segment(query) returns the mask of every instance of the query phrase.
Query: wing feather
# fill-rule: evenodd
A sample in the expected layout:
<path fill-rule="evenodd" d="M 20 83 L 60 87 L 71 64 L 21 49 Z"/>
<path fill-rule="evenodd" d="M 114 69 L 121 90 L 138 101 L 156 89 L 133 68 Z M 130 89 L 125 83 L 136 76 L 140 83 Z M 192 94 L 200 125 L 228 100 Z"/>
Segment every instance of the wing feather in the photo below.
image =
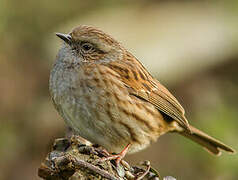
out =
<path fill-rule="evenodd" d="M 107 65 L 112 69 L 120 74 L 122 81 L 128 89 L 129 95 L 133 95 L 150 103 L 155 106 L 158 110 L 163 112 L 178 122 L 181 126 L 190 131 L 188 122 L 184 115 L 185 113 L 183 108 L 177 100 L 160 82 L 153 78 L 150 74 L 138 60 L 134 57 L 131 54 L 127 53 L 127 57 L 122 58 L 126 61 L 114 61 Z"/>
<path fill-rule="evenodd" d="M 176 121 L 184 128 L 189 130 L 189 125 L 187 120 L 184 115 L 184 110 L 180 104 L 178 102 L 172 95 L 165 92 L 161 89 L 155 89 L 152 91 L 148 93 L 143 89 L 141 90 L 137 90 L 137 91 L 131 88 L 129 88 L 129 90 L 130 94 L 138 97 L 145 100 L 145 101 L 149 102 L 155 106 L 158 110 L 163 112 L 174 119 Z M 161 83 L 160 86 L 162 86 Z M 128 88 L 128 83 L 127 86 Z"/>

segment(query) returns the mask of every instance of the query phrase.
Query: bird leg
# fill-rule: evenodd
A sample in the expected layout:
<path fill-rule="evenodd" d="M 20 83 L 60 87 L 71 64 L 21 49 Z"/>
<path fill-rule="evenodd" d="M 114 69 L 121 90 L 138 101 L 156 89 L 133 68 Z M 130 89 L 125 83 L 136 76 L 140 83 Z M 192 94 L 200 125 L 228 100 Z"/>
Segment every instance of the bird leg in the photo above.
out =
<path fill-rule="evenodd" d="M 125 156 L 128 151 L 128 150 L 130 146 L 130 144 L 129 144 L 118 154 L 112 154 L 108 153 L 105 149 L 106 152 L 104 153 L 108 154 L 108 156 L 101 159 L 100 160 L 101 162 L 106 161 L 115 160 L 116 162 L 117 167 L 121 161 Z"/>

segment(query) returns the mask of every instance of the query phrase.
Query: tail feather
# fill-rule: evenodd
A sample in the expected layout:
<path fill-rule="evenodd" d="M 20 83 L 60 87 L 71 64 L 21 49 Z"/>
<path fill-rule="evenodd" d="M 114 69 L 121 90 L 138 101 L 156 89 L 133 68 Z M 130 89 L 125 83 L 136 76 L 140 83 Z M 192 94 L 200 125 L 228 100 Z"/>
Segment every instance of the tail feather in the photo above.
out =
<path fill-rule="evenodd" d="M 235 150 L 234 150 L 230 147 L 226 145 L 220 141 L 212 137 L 201 131 L 190 125 L 190 128 L 191 132 L 187 131 L 188 130 L 180 131 L 179 133 L 184 136 L 187 137 L 197 143 L 204 147 L 207 150 L 213 154 L 218 156 L 221 154 L 221 150 L 223 150 L 231 153 L 235 153 Z"/>

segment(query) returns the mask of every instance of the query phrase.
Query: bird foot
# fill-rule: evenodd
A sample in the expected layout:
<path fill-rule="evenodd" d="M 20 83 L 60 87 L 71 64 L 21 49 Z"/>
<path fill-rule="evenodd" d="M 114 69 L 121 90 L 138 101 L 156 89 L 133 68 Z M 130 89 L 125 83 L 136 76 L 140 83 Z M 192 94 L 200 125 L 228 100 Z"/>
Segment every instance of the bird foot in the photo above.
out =
<path fill-rule="evenodd" d="M 125 157 L 126 153 L 127 153 L 130 146 L 130 144 L 129 144 L 118 154 L 112 154 L 108 153 L 105 149 L 103 151 L 106 155 L 106 157 L 101 158 L 99 161 L 101 162 L 115 160 L 116 164 L 116 166 L 118 166 L 123 158 Z"/>

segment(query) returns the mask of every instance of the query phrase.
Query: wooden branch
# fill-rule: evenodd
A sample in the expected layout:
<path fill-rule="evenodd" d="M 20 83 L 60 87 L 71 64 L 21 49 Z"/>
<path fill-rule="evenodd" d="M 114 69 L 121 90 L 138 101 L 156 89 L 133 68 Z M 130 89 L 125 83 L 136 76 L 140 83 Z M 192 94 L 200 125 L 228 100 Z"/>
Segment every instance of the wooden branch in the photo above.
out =
<path fill-rule="evenodd" d="M 120 179 L 130 180 L 134 179 L 139 180 L 143 179 L 144 180 L 150 179 L 151 180 L 160 180 L 158 173 L 151 167 L 149 162 L 145 161 L 141 166 L 130 166 L 126 161 L 122 160 L 119 166 L 117 168 L 114 161 L 100 161 L 100 159 L 107 156 L 101 147 L 96 147 L 88 145 L 83 144 L 80 137 L 75 136 L 71 136 L 73 137 L 69 140 L 65 138 L 56 139 L 53 146 L 52 150 L 47 156 L 44 162 L 43 162 L 38 170 L 38 176 L 46 180 L 60 180 L 97 179 L 122 180 Z"/>

